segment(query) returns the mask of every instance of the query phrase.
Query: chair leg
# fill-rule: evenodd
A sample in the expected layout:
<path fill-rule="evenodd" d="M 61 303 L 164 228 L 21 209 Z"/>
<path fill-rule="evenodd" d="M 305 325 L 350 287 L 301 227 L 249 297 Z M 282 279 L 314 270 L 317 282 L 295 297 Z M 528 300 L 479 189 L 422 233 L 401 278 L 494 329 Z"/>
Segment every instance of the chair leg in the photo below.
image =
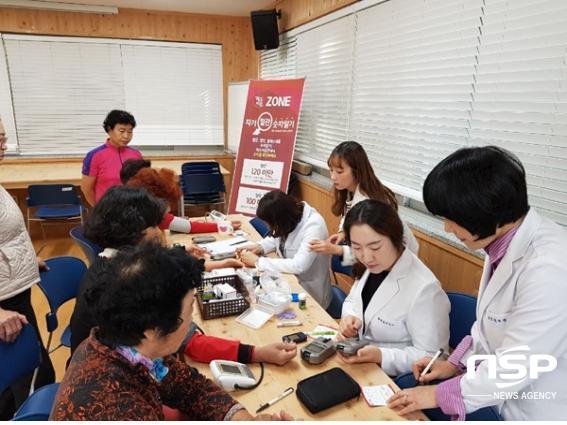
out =
<path fill-rule="evenodd" d="M 46 236 L 43 222 L 41 221 L 40 220 L 40 225 L 42 233 L 43 240 L 45 241 L 46 240 Z"/>

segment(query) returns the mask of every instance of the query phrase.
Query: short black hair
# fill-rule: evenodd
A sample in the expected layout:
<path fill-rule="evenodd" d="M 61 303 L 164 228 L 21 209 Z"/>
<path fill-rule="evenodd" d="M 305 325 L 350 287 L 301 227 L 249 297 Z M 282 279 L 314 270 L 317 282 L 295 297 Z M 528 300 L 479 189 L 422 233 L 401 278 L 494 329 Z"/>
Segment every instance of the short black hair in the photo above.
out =
<path fill-rule="evenodd" d="M 177 248 L 167 248 L 153 242 L 145 242 L 140 245 L 123 250 L 110 260 L 105 273 L 98 274 L 92 288 L 87 291 L 86 296 L 88 301 L 93 303 L 96 322 L 99 326 L 98 337 L 106 343 L 133 346 L 139 344 L 144 337 L 144 330 L 157 329 L 160 335 L 165 336 L 175 331 L 181 324 L 179 320 L 182 312 L 182 301 L 189 292 L 201 284 L 201 275 L 203 271 L 203 263 Z"/>
<path fill-rule="evenodd" d="M 274 237 L 285 237 L 294 230 L 302 219 L 304 206 L 301 202 L 297 201 L 294 197 L 285 193 L 280 190 L 274 190 L 265 194 L 260 200 L 257 208 L 256 215 L 268 225 L 270 229 L 270 235 Z"/>
<path fill-rule="evenodd" d="M 159 226 L 167 210 L 165 202 L 157 198 L 144 189 L 124 186 L 116 186 L 109 189 L 97 203 L 86 221 L 84 233 L 86 238 L 103 248 L 113 248 L 118 249 L 128 246 L 136 245 L 144 238 L 144 230 L 150 227 Z"/>
<path fill-rule="evenodd" d="M 496 146 L 461 148 L 440 162 L 428 175 L 423 185 L 423 198 L 426 206 L 431 213 L 453 221 L 481 239 L 494 235 L 497 228 L 517 220 L 526 215 L 529 209 L 525 169 L 519 159 L 512 153 Z"/>
<path fill-rule="evenodd" d="M 125 184 L 133 177 L 142 169 L 151 167 L 151 161 L 143 159 L 127 159 L 123 164 L 120 171 L 120 175 L 121 183 Z"/>
<path fill-rule="evenodd" d="M 117 124 L 130 125 L 134 128 L 136 127 L 136 121 L 133 115 L 126 111 L 118 110 L 111 110 L 107 115 L 103 123 L 103 127 L 106 133 L 114 128 Z"/>

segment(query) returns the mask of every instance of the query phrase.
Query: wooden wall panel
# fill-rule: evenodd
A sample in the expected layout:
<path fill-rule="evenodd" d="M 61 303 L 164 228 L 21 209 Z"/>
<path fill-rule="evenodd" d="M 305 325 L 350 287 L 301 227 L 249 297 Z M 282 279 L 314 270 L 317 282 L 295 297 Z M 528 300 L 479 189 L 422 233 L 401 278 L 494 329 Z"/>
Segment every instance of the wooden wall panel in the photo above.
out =
<path fill-rule="evenodd" d="M 0 32 L 19 33 L 42 35 L 77 36 L 189 42 L 219 44 L 223 46 L 223 75 L 225 118 L 225 141 L 226 139 L 226 112 L 227 82 L 240 81 L 257 78 L 259 57 L 254 48 L 250 21 L 249 17 L 218 16 L 130 9 L 120 9 L 118 15 L 109 15 L 68 12 L 59 12 L 11 8 L 0 8 Z"/>
<path fill-rule="evenodd" d="M 286 31 L 325 15 L 346 6 L 356 2 L 356 0 L 276 0 L 274 7 L 282 11 L 282 17 L 279 22 L 279 28 L 280 32 Z"/>
<path fill-rule="evenodd" d="M 420 245 L 419 257 L 433 272 L 437 277 L 446 291 L 456 291 L 466 293 L 477 296 L 482 270 L 483 261 L 440 240 L 416 230 L 413 231 Z M 331 234 L 335 233 L 340 219 L 331 214 L 331 206 L 334 198 L 331 192 L 305 180 L 300 180 L 293 194 L 300 199 L 304 200 L 319 211 L 325 220 Z M 341 288 L 348 290 L 348 280 L 340 279 Z"/>

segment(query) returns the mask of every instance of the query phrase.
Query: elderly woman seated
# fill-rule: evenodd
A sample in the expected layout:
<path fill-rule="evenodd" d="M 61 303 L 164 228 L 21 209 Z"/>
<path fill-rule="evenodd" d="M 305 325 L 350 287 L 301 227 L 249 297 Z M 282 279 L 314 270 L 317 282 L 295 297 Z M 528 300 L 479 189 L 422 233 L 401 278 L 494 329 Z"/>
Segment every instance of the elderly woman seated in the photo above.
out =
<path fill-rule="evenodd" d="M 162 404 L 178 409 L 191 420 L 243 420 L 254 419 L 240 404 L 214 383 L 174 356 L 183 340 L 191 324 L 195 288 L 200 284 L 202 264 L 181 250 L 166 248 L 151 242 L 121 251 L 96 278 L 96 282 L 86 295 L 94 307 L 99 326 L 91 331 L 89 338 L 81 343 L 75 353 L 58 392 L 50 418 L 54 420 L 163 420 Z M 280 415 L 263 415 L 255 419 L 293 419 L 283 411 Z"/>

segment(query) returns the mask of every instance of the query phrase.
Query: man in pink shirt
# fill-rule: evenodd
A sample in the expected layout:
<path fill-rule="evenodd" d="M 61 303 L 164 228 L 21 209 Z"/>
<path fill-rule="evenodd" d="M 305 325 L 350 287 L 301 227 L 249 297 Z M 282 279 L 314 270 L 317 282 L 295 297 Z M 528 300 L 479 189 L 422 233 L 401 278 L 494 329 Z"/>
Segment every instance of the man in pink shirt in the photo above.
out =
<path fill-rule="evenodd" d="M 103 126 L 109 137 L 104 144 L 88 152 L 83 161 L 81 189 L 88 203 L 93 206 L 111 186 L 121 185 L 120 171 L 124 162 L 129 159 L 142 159 L 140 152 L 127 146 L 132 139 L 136 122 L 133 116 L 128 112 L 119 110 L 111 110 L 103 122 Z"/>

